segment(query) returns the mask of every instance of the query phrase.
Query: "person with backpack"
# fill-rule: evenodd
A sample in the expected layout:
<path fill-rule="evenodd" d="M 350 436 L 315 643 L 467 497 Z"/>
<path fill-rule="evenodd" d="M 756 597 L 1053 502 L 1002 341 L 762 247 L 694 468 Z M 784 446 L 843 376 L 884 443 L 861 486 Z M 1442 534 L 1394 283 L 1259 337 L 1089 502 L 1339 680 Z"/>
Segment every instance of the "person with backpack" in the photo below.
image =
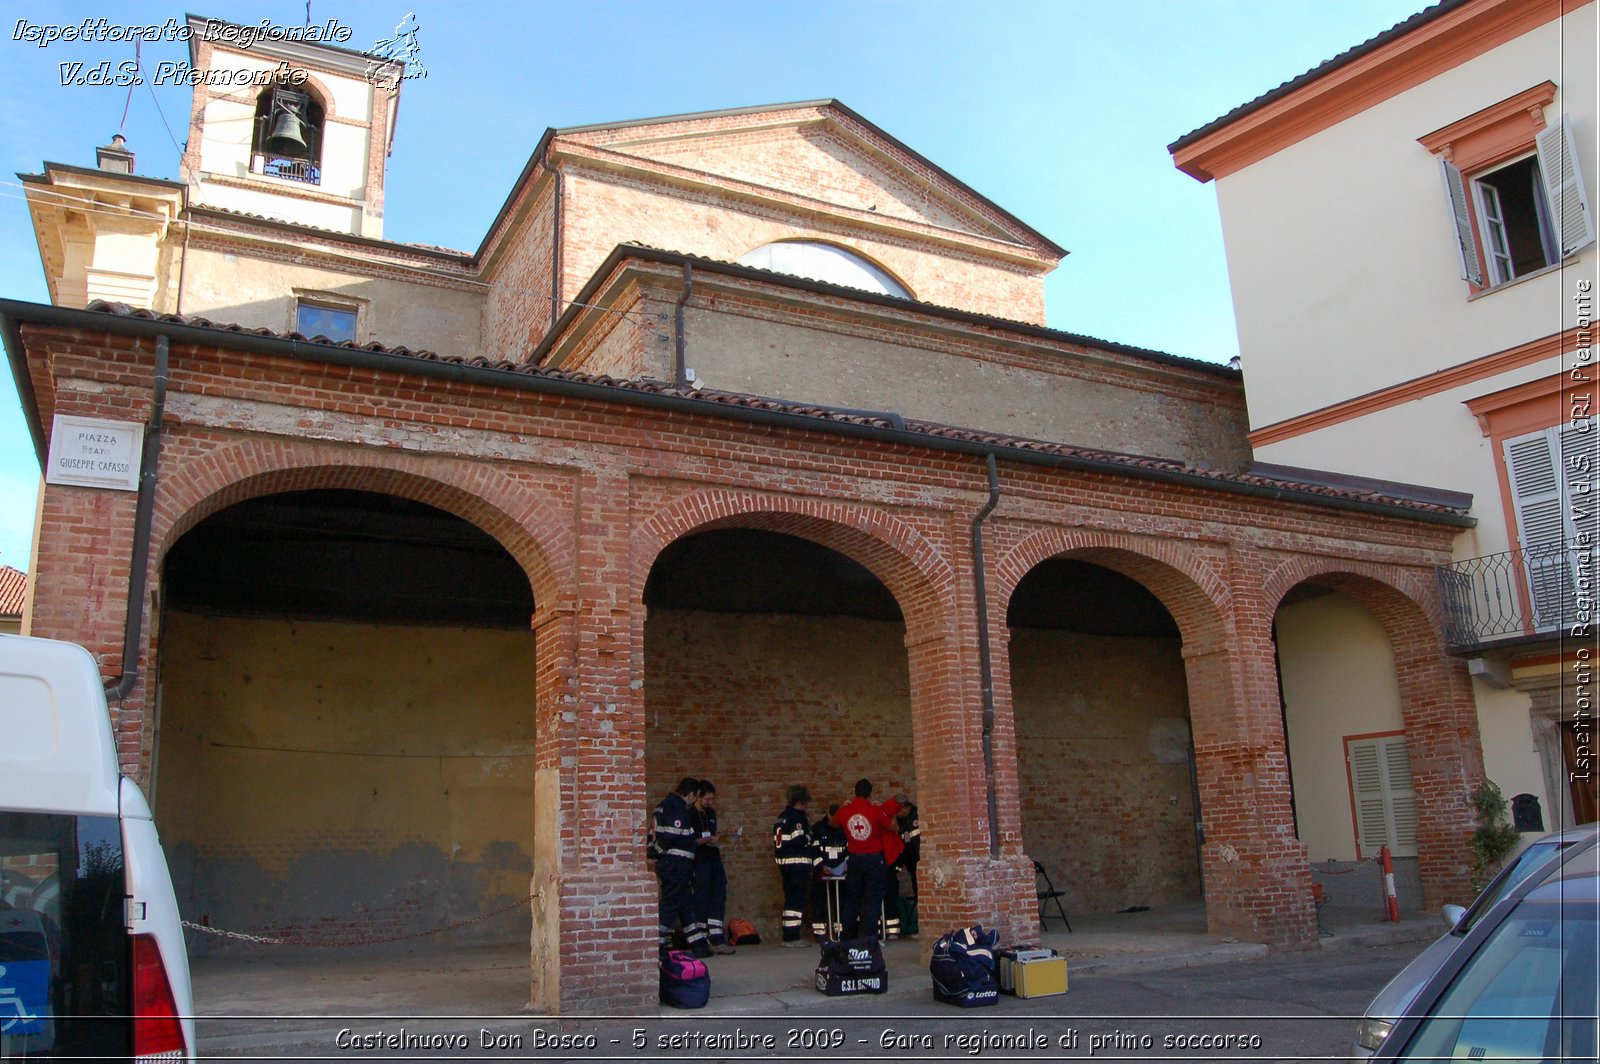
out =
<path fill-rule="evenodd" d="M 864 937 L 877 938 L 887 886 L 888 865 L 899 857 L 902 847 L 894 822 L 904 796 L 896 796 L 880 806 L 869 801 L 873 786 L 869 779 L 861 778 L 855 785 L 855 798 L 840 809 L 839 813 L 847 838 L 848 862 L 842 902 L 842 938 L 850 941 L 864 931 Z"/>
<path fill-rule="evenodd" d="M 652 849 L 657 855 L 655 863 L 659 887 L 659 935 L 662 949 L 669 948 L 674 929 L 683 928 L 687 947 L 696 957 L 703 958 L 711 954 L 704 929 L 696 926 L 692 908 L 694 863 L 699 834 L 690 809 L 690 803 L 696 796 L 699 781 L 687 776 L 656 808 L 652 816 Z"/>
<path fill-rule="evenodd" d="M 716 786 L 709 780 L 700 780 L 697 787 L 697 799 L 690 811 L 695 817 L 698 834 L 692 881 L 693 913 L 696 929 L 704 929 L 712 954 L 725 955 L 736 953 L 734 947 L 728 943 L 725 922 L 726 911 L 727 879 L 720 848 L 722 840 L 719 832 L 715 804 Z"/>
<path fill-rule="evenodd" d="M 803 913 L 814 857 L 814 847 L 807 810 L 811 799 L 810 791 L 802 784 L 788 787 L 786 808 L 777 817 L 773 831 L 774 855 L 782 880 L 784 899 L 781 920 L 782 946 L 786 948 L 803 948 L 807 945 L 802 939 Z"/>

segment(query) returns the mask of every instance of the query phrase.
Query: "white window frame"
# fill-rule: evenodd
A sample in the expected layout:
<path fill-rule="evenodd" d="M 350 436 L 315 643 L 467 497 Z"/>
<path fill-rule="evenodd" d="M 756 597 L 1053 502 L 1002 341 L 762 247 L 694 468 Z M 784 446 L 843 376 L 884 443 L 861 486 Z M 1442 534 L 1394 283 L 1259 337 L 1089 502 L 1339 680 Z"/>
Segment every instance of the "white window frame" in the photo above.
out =
<path fill-rule="evenodd" d="M 1478 207 L 1479 239 L 1490 274 L 1492 285 L 1504 284 L 1560 262 L 1560 256 L 1554 252 L 1557 242 L 1550 227 L 1552 211 L 1547 200 L 1548 190 L 1541 163 L 1533 151 L 1495 164 L 1470 177 L 1471 187 Z M 1542 254 L 1545 260 L 1539 267 L 1518 274 L 1515 269 L 1506 233 L 1498 188 L 1483 180 L 1530 158 L 1535 160 L 1535 189 L 1534 202 Z"/>
<path fill-rule="evenodd" d="M 1358 858 L 1368 859 L 1376 856 L 1386 844 L 1394 857 L 1416 857 L 1418 850 L 1418 817 L 1407 742 L 1403 732 L 1343 737 Z"/>

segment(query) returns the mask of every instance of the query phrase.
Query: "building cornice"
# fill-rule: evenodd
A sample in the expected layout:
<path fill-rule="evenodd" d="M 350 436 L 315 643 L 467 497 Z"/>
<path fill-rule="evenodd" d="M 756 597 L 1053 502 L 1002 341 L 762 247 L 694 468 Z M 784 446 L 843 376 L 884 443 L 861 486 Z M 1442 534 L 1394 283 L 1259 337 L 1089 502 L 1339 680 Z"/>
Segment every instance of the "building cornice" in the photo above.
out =
<path fill-rule="evenodd" d="M 1594 0 L 1470 0 L 1444 3 L 1351 50 L 1174 142 L 1168 148 L 1178 169 L 1203 182 L 1227 176 L 1391 98 L 1587 4 Z"/>

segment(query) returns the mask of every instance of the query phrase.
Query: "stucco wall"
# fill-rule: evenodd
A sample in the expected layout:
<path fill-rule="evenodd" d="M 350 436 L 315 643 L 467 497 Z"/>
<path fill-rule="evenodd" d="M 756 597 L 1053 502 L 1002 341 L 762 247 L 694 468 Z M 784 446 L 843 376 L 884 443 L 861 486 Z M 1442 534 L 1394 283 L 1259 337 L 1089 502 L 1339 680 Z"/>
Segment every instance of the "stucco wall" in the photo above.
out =
<path fill-rule="evenodd" d="M 1251 423 L 1255 428 L 1558 332 L 1565 312 L 1570 325 L 1573 276 L 1594 276 L 1596 252 L 1593 244 L 1580 254 L 1575 268 L 1514 284 L 1472 300 L 1459 272 L 1449 211 L 1436 159 L 1417 139 L 1545 81 L 1555 81 L 1558 95 L 1544 110 L 1551 123 L 1566 112 L 1572 121 L 1591 206 L 1596 205 L 1595 6 L 1591 3 L 1216 182 L 1244 366 L 1248 381 Z"/>
<path fill-rule="evenodd" d="M 1201 897 L 1188 753 L 1189 735 L 1185 672 L 1177 639 L 1089 636 L 1065 632 L 1018 628 L 1011 631 L 1010 660 L 1024 845 L 1028 855 L 1044 864 L 1070 913 L 1115 911 L 1134 905 L 1159 906 Z"/>
<path fill-rule="evenodd" d="M 1531 701 L 1528 694 L 1514 689 L 1498 689 L 1476 680 L 1473 685 L 1483 746 L 1486 777 L 1498 785 L 1507 799 L 1521 793 L 1530 793 L 1539 797 L 1546 830 L 1554 830 L 1560 826 L 1561 804 L 1549 794 L 1542 770 L 1529 711 Z"/>
<path fill-rule="evenodd" d="M 296 327 L 297 288 L 326 292 L 366 302 L 359 321 L 358 343 L 376 342 L 469 357 L 483 353 L 480 327 L 484 300 L 480 292 L 373 276 L 365 272 L 328 269 L 318 265 L 281 261 L 211 248 L 192 248 L 184 282 L 183 312 L 230 324 L 293 332 Z"/>
<path fill-rule="evenodd" d="M 1476 527 L 1460 530 L 1452 550 L 1457 559 L 1475 558 L 1510 550 L 1515 527 L 1508 528 L 1498 473 L 1501 456 L 1465 403 L 1469 400 L 1544 377 L 1557 370 L 1553 364 L 1533 364 L 1373 412 L 1256 449 L 1260 461 L 1300 467 L 1336 469 L 1357 475 L 1423 485 L 1472 494 Z M 1246 373 L 1247 395 L 1254 396 L 1254 373 Z"/>
<path fill-rule="evenodd" d="M 1276 616 L 1277 641 L 1299 838 L 1307 846 L 1312 862 L 1349 861 L 1358 857 L 1343 737 L 1404 730 L 1392 648 L 1377 618 L 1354 601 L 1338 593 L 1331 593 L 1281 607 Z"/>
<path fill-rule="evenodd" d="M 724 831 L 743 825 L 745 840 L 723 849 L 729 882 L 728 914 L 753 920 L 766 940 L 777 941 L 783 892 L 772 856 L 771 830 L 789 785 L 802 782 L 813 792 L 812 819 L 826 812 L 829 803 L 849 800 L 855 780 L 865 775 L 875 782 L 874 800 L 890 798 L 899 788 L 916 797 L 904 626 L 900 624 L 841 617 L 704 613 L 653 609 L 645 626 L 646 786 L 652 808 L 684 775 L 711 779 L 718 788 L 719 823 Z"/>
<path fill-rule="evenodd" d="M 528 894 L 533 833 L 534 645 L 532 633 L 204 617 L 169 610 L 162 624 L 160 734 L 154 785 L 155 811 L 185 918 L 217 926 L 326 941 L 369 940 L 455 923 L 512 904 Z M 530 916 L 526 904 L 452 934 L 460 942 L 527 940 Z"/>
<path fill-rule="evenodd" d="M 696 308 L 687 313 L 687 361 L 707 387 L 843 406 L 893 411 L 910 418 L 1129 453 L 1168 457 L 1237 469 L 1247 460 L 1242 410 L 1234 393 L 1218 389 L 1206 403 L 1167 393 L 1159 375 L 1131 385 L 1129 376 L 1109 374 L 1090 359 L 1076 364 L 1072 355 L 1018 354 L 997 347 L 958 349 L 910 329 L 898 334 L 836 331 L 819 322 L 805 325 L 744 315 L 724 301 L 713 310 Z"/>

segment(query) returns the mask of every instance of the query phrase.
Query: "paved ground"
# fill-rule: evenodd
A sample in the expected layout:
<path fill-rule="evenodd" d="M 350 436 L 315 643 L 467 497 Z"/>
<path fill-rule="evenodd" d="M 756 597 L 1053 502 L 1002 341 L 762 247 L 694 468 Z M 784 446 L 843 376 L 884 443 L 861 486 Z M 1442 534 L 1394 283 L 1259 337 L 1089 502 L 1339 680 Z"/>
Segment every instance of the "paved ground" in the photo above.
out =
<path fill-rule="evenodd" d="M 467 1059 L 484 1056 L 582 1060 L 655 1058 L 697 1060 L 902 1058 L 1043 1060 L 1117 1056 L 1150 1060 L 1243 1059 L 1296 1060 L 1343 1055 L 1356 1018 L 1379 987 L 1444 927 L 1438 919 L 1410 913 L 1401 925 L 1381 924 L 1365 914 L 1324 920 L 1334 934 L 1310 952 L 1280 954 L 1206 935 L 1198 907 L 1153 913 L 1074 917 L 1074 934 L 1057 931 L 1043 939 L 1069 957 L 1069 992 L 1065 996 L 1027 1000 L 1006 997 L 994 1008 L 962 1011 L 932 1001 L 918 941 L 889 944 L 890 992 L 878 997 L 827 1000 L 810 988 L 815 952 L 753 946 L 711 961 L 714 996 L 709 1008 L 693 1012 L 654 1010 L 636 1017 L 542 1017 L 526 1009 L 528 969 L 524 952 L 503 948 L 374 954 L 328 950 L 316 955 L 268 953 L 202 958 L 194 963 L 201 1054 L 211 1058 L 390 1059 Z"/>

